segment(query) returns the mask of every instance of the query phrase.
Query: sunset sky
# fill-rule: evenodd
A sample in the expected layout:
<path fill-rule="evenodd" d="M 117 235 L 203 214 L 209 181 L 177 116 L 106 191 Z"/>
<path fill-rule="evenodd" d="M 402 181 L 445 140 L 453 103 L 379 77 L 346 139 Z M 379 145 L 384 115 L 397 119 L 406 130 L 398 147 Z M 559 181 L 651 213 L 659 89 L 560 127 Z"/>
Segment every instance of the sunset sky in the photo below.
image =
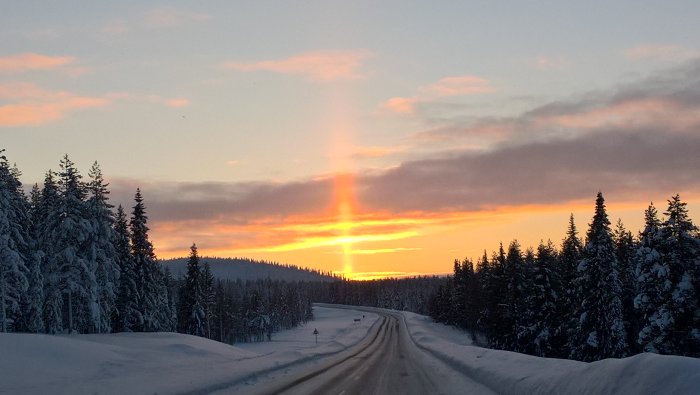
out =
<path fill-rule="evenodd" d="M 516 238 L 526 247 L 550 238 L 559 245 L 572 211 L 582 235 L 591 219 L 596 191 L 604 192 L 612 220 L 619 218 L 635 233 L 641 228 L 644 208 L 653 200 L 662 213 L 671 194 L 680 193 L 697 223 L 700 215 L 700 1 L 627 1 L 458 2 L 419 1 L 296 1 L 274 2 L 190 1 L 150 2 L 26 1 L 6 3 L 0 13 L 0 146 L 22 171 L 25 184 L 40 182 L 66 152 L 85 174 L 96 159 L 111 184 L 113 202 L 130 206 L 135 187 L 140 187 L 146 200 L 154 244 L 159 258 L 184 256 L 195 241 L 202 255 L 239 256 L 290 263 L 361 277 L 451 272 L 453 258 L 476 257 Z"/>

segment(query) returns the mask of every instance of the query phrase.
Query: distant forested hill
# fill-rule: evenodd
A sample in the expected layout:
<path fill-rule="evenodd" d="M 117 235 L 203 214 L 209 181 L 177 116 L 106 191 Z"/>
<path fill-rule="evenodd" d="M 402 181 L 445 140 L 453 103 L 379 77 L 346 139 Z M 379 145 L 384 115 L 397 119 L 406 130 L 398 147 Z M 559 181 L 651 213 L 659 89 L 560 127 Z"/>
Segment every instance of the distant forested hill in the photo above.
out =
<path fill-rule="evenodd" d="M 300 267 L 293 265 L 288 265 L 265 261 L 260 261 L 242 258 L 227 258 L 205 257 L 200 259 L 202 263 L 207 262 L 210 264 L 212 273 L 217 279 L 234 279 L 248 280 L 267 279 L 289 281 L 329 281 L 338 280 L 331 273 L 327 273 Z M 181 277 L 185 274 L 187 265 L 187 258 L 176 258 L 160 261 L 163 266 L 169 268 L 175 278 Z"/>

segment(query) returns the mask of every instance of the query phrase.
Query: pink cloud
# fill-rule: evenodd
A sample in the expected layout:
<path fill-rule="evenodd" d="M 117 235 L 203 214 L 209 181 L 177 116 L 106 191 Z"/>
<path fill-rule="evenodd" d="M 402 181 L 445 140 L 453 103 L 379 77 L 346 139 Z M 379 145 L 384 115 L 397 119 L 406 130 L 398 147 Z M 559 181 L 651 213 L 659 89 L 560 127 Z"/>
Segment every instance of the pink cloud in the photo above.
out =
<path fill-rule="evenodd" d="M 248 62 L 230 62 L 223 64 L 224 68 L 245 72 L 266 71 L 285 74 L 299 74 L 316 81 L 327 81 L 343 79 L 358 79 L 366 76 L 360 69 L 363 63 L 371 54 L 368 50 L 337 50 L 335 51 L 325 51 L 309 52 L 283 59 Z"/>
<path fill-rule="evenodd" d="M 418 88 L 417 94 L 411 97 L 394 97 L 381 104 L 381 108 L 402 115 L 414 115 L 416 111 L 416 105 L 422 103 L 428 103 L 444 97 L 484 94 L 493 92 L 496 90 L 489 80 L 477 76 L 469 75 L 462 75 L 460 76 L 452 76 L 443 78 L 434 83 Z"/>
<path fill-rule="evenodd" d="M 69 56 L 50 56 L 33 53 L 23 53 L 0 58 L 0 71 L 9 72 L 18 72 L 32 70 L 46 70 L 55 69 L 64 66 L 73 62 L 76 58 Z"/>
<path fill-rule="evenodd" d="M 458 76 L 446 77 L 441 79 L 435 83 L 421 88 L 420 90 L 427 96 L 435 96 L 440 97 L 489 93 L 496 90 L 487 79 L 471 75 Z"/>
<path fill-rule="evenodd" d="M 624 55 L 628 58 L 637 60 L 646 59 L 673 60 L 682 60 L 698 56 L 700 55 L 699 51 L 687 48 L 682 46 L 671 44 L 644 44 L 629 48 L 624 51 Z"/>
<path fill-rule="evenodd" d="M 417 99 L 415 98 L 399 97 L 394 97 L 382 104 L 382 108 L 386 109 L 399 114 L 406 115 L 410 115 L 415 114 L 415 106 Z"/>
<path fill-rule="evenodd" d="M 185 98 L 175 98 L 171 99 L 165 99 L 163 102 L 166 106 L 176 108 L 180 108 L 185 107 L 190 105 L 190 100 Z"/>
<path fill-rule="evenodd" d="M 628 128 L 654 125 L 672 127 L 676 129 L 684 129 L 690 126 L 700 123 L 700 115 L 671 99 L 663 98 L 643 98 L 634 100 L 629 100 L 579 112 L 546 116 L 538 116 L 533 119 L 534 127 L 558 127 L 578 129 L 598 129 L 604 127 Z"/>
<path fill-rule="evenodd" d="M 0 99 L 14 102 L 0 106 L 0 127 L 32 126 L 47 123 L 61 119 L 66 112 L 77 110 L 104 107 L 109 103 L 109 99 L 101 97 L 94 97 L 80 96 L 66 91 L 50 91 L 44 90 L 33 84 L 27 83 L 14 83 L 0 86 Z"/>

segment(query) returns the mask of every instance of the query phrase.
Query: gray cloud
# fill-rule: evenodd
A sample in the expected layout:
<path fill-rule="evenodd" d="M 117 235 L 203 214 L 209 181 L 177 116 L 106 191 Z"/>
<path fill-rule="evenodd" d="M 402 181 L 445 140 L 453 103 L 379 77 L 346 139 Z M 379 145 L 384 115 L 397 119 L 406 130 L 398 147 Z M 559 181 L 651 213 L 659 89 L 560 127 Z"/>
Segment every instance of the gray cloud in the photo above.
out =
<path fill-rule="evenodd" d="M 379 176 L 363 179 L 361 200 L 372 207 L 400 211 L 423 210 L 478 210 L 493 206 L 558 203 L 594 196 L 599 189 L 613 196 L 648 196 L 659 191 L 675 192 L 700 190 L 700 134 L 641 131 L 635 132 L 602 132 L 570 139 L 552 140 L 502 148 L 487 152 L 469 153 L 448 158 L 439 158 L 405 163 L 398 167 Z"/>
<path fill-rule="evenodd" d="M 601 189 L 608 197 L 628 200 L 632 197 L 644 200 L 660 193 L 700 192 L 700 61 L 695 60 L 675 69 L 623 86 L 610 92 L 584 95 L 579 98 L 543 105 L 512 119 L 483 119 L 469 128 L 445 127 L 431 137 L 454 138 L 455 133 L 474 138 L 474 133 L 501 133 L 502 142 L 485 150 L 445 151 L 431 154 L 431 158 L 407 161 L 395 168 L 381 172 L 365 172 L 356 175 L 356 194 L 362 208 L 394 212 L 421 211 L 476 210 L 506 205 L 553 204 L 592 197 Z M 334 183 L 331 177 L 281 183 L 169 183 L 145 182 L 140 184 L 152 219 L 178 221 L 219 219 L 228 223 L 245 223 L 255 219 L 319 213 L 332 208 Z M 130 203 L 137 181 L 113 180 L 113 201 Z M 622 122 L 615 118 L 620 112 L 630 117 Z M 604 117 L 612 114 L 611 121 Z"/>
<path fill-rule="evenodd" d="M 678 67 L 663 71 L 631 83 L 623 84 L 611 90 L 585 93 L 565 100 L 554 101 L 538 106 L 515 117 L 497 117 L 471 118 L 457 117 L 442 119 L 442 123 L 429 130 L 417 133 L 416 137 L 421 141 L 432 140 L 440 141 L 462 139 L 489 139 L 493 142 L 523 143 L 535 139 L 547 139 L 558 136 L 568 137 L 578 134 L 607 128 L 612 119 L 597 125 L 592 118 L 607 109 L 616 109 L 631 111 L 628 115 L 633 116 L 636 105 L 639 111 L 644 112 L 644 105 L 651 101 L 662 102 L 670 107 L 669 112 L 655 114 L 649 111 L 645 115 L 650 118 L 656 117 L 657 124 L 663 124 L 669 128 L 677 128 L 668 118 L 678 112 L 694 112 L 697 118 L 700 110 L 700 58 L 689 61 Z M 632 120 L 619 119 L 615 127 L 619 130 L 639 128 Z M 574 118 L 581 119 L 590 118 L 588 125 L 561 124 L 561 120 Z M 423 108 L 423 116 L 432 123 L 443 111 L 437 111 L 431 115 L 430 108 Z M 646 119 L 647 124 L 655 119 Z"/>
<path fill-rule="evenodd" d="M 267 217 L 281 217 L 314 213 L 329 206 L 331 201 L 333 182 L 329 179 L 320 179 L 297 182 L 281 183 L 222 183 L 218 182 L 178 183 L 142 182 L 134 180 L 112 180 L 112 201 L 131 207 L 135 188 L 140 187 L 145 199 L 151 219 L 173 221 L 225 219 L 229 222 L 245 223 L 256 218 Z"/>

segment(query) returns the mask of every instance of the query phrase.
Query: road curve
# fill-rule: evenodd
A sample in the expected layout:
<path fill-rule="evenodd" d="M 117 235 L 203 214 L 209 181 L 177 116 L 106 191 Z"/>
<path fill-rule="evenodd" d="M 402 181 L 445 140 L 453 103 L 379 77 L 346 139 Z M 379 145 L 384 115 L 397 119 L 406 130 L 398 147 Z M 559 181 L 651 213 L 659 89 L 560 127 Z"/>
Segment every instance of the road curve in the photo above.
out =
<path fill-rule="evenodd" d="M 275 382 L 254 392 L 261 395 L 282 394 L 324 394 L 344 395 L 361 394 L 380 394 L 384 395 L 401 394 L 491 394 L 492 392 L 419 348 L 412 339 L 401 314 L 372 309 L 380 318 L 376 327 L 369 333 L 367 341 L 334 361 L 285 379 L 281 378 Z"/>

